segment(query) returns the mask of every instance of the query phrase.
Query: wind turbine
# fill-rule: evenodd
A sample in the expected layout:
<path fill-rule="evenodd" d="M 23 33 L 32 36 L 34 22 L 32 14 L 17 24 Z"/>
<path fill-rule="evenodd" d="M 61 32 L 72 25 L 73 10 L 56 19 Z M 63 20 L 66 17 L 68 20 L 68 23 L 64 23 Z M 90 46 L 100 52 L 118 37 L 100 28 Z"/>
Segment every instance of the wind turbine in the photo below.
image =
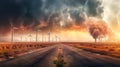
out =
<path fill-rule="evenodd" d="M 48 42 L 50 42 L 50 37 L 51 33 L 49 31 L 48 33 Z"/>
<path fill-rule="evenodd" d="M 37 30 L 36 28 L 36 42 L 38 42 L 38 32 L 42 31 L 41 30 Z"/>
<path fill-rule="evenodd" d="M 14 26 L 12 22 L 10 22 L 11 28 L 11 33 L 12 31 L 11 36 L 11 42 L 14 42 L 14 30 L 19 28 L 15 27 Z"/>
<path fill-rule="evenodd" d="M 24 30 L 24 29 L 25 28 L 21 27 L 21 41 L 22 43 L 23 35 L 22 36 Z"/>
<path fill-rule="evenodd" d="M 10 22 L 11 28 L 11 42 L 13 42 L 13 36 L 14 34 L 13 31 L 14 33 L 13 28 L 13 24 L 14 23 Z"/>
<path fill-rule="evenodd" d="M 57 41 L 58 36 L 56 35 L 55 34 L 56 43 Z"/>
<path fill-rule="evenodd" d="M 27 37 L 30 37 L 30 43 L 31 41 L 32 35 L 31 34 Z"/>

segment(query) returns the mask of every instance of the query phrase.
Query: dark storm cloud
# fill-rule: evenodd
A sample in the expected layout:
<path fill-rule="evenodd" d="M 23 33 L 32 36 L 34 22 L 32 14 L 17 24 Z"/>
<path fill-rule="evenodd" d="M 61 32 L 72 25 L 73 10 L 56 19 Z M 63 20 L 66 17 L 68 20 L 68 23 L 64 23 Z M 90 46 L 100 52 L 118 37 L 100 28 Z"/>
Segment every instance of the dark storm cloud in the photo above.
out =
<path fill-rule="evenodd" d="M 58 21 L 56 23 L 60 21 L 61 19 L 62 21 L 61 17 L 64 17 L 60 15 L 62 14 L 69 13 L 71 18 L 74 19 L 75 19 L 76 22 L 79 23 L 83 21 L 84 21 L 84 14 L 86 14 L 88 16 L 96 16 L 100 15 L 100 14 L 102 11 L 102 7 L 100 7 L 101 4 L 99 0 L 0 0 L 0 25 L 1 27 L 7 25 L 8 27 L 11 19 L 14 24 L 14 25 L 18 25 L 20 24 L 20 20 L 23 20 L 25 26 L 29 25 L 33 23 L 35 24 L 32 26 L 37 26 L 39 23 L 40 22 L 39 19 L 43 20 L 51 25 L 51 23 L 55 21 L 54 20 Z M 54 18 L 58 17 L 58 19 L 56 19 Z M 101 10 L 100 12 L 97 10 Z"/>
<path fill-rule="evenodd" d="M 39 17 L 41 9 L 40 11 L 40 9 L 42 4 L 41 0 L 1 0 L 0 3 L 0 20 L 5 21 L 3 20 L 8 20 L 3 23 L 1 21 L 0 25 L 9 24 L 7 21 L 9 21 L 9 19 L 13 19 L 11 20 L 15 21 L 20 18 L 23 19 L 33 20 Z M 16 24 L 20 22 L 14 22 Z"/>
<path fill-rule="evenodd" d="M 99 6 L 101 5 L 101 2 L 98 0 L 89 0 L 87 6 L 88 7 L 88 11 L 89 15 L 95 16 L 101 14 L 103 11 L 103 7 Z"/>
<path fill-rule="evenodd" d="M 40 14 L 40 9 L 42 4 L 40 0 L 5 0 L 5 3 L 3 0 L 3 4 L 1 1 L 1 5 L 2 9 L 0 10 L 3 12 L 0 12 L 1 13 L 3 13 L 3 17 L 5 14 L 5 16 L 12 17 L 38 17 L 36 16 Z"/>
<path fill-rule="evenodd" d="M 48 15 L 46 16 L 50 16 L 51 14 L 55 15 L 53 14 L 59 14 L 58 18 L 59 17 L 61 17 L 59 16 L 64 17 L 62 16 L 60 15 L 62 14 L 66 15 L 64 14 L 69 13 L 71 18 L 75 20 L 77 22 L 75 23 L 80 23 L 84 21 L 85 19 L 85 15 L 89 17 L 89 16 L 100 17 L 102 12 L 101 2 L 98 0 L 44 0 L 44 6 L 42 8 L 44 13 Z M 67 17 L 64 16 L 66 19 Z"/>
<path fill-rule="evenodd" d="M 64 10 L 64 8 L 67 8 L 70 9 L 70 11 L 73 11 L 74 12 L 75 10 L 80 10 L 78 11 L 79 13 L 83 13 L 79 11 L 83 11 L 84 10 L 85 12 L 88 12 L 88 15 L 90 15 L 90 16 L 95 16 L 102 12 L 102 7 L 99 6 L 101 5 L 101 1 L 100 0 L 53 0 L 52 5 L 54 6 L 52 8 L 56 8 L 57 10 L 61 10 L 61 9 Z M 51 11 L 54 11 L 55 9 Z M 53 3 L 55 3 L 54 5 Z M 98 11 L 98 10 L 100 10 Z M 49 1 L 49 0 L 48 0 Z M 51 6 L 50 7 L 51 7 Z M 56 7 L 57 6 L 57 7 Z M 100 12 L 99 12 L 100 11 Z"/>

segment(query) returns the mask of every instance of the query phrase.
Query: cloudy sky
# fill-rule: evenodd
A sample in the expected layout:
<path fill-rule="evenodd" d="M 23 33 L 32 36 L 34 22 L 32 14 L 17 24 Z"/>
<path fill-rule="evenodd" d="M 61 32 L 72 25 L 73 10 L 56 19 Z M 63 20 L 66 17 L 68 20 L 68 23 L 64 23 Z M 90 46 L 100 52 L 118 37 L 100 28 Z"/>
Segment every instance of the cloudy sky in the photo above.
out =
<path fill-rule="evenodd" d="M 87 16 L 100 17 L 100 16 L 103 11 L 102 7 L 100 6 L 101 4 L 102 3 L 98 0 L 1 0 L 0 5 L 0 25 L 1 27 L 8 26 L 9 26 L 11 22 L 15 25 L 13 26 L 19 26 L 21 23 L 22 22 L 24 26 L 30 26 L 28 25 L 33 24 L 32 26 L 34 27 L 40 24 L 44 21 L 45 23 L 49 23 L 48 26 L 48 27 L 51 26 L 51 25 L 54 21 L 56 25 L 57 24 L 61 21 L 64 21 L 67 17 L 67 20 L 73 19 L 71 20 L 74 20 L 77 24 L 82 23 L 85 19 L 85 15 Z M 63 24 L 67 24 L 67 21 L 65 22 L 63 22 Z"/>
<path fill-rule="evenodd" d="M 61 28 L 66 30 L 73 29 L 81 30 L 82 27 L 88 28 L 89 26 L 88 27 L 84 26 L 85 22 L 87 21 L 87 25 L 93 22 L 88 21 L 90 17 L 97 19 L 99 19 L 106 23 L 108 27 L 112 29 L 116 29 L 116 27 L 118 32 L 120 25 L 120 19 L 119 21 L 120 15 L 120 4 L 119 6 L 120 0 L 84 0 L 0 0 L 0 30 L 2 34 L 10 32 L 11 28 L 11 24 L 15 27 L 20 28 L 22 27 L 26 29 L 27 30 L 31 30 L 29 31 L 36 29 L 40 29 L 44 31 L 44 30 Z M 94 20 L 97 22 L 99 21 Z M 95 27 L 96 29 L 96 26 Z"/>

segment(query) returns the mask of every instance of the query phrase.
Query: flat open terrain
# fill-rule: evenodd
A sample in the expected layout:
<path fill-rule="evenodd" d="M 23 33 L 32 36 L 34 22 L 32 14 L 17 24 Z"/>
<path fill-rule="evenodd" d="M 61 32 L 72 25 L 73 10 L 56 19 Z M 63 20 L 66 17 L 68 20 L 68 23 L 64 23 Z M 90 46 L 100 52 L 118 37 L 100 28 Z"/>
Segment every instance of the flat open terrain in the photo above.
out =
<path fill-rule="evenodd" d="M 120 58 L 118 58 L 111 56 L 106 55 L 95 52 L 88 51 L 81 48 L 76 47 L 74 46 L 70 46 L 75 44 L 73 43 L 71 43 L 71 45 L 67 43 L 60 43 L 47 47 L 38 49 L 32 52 L 30 52 L 26 54 L 20 56 L 6 61 L 1 61 L 0 63 L 0 67 L 57 67 L 55 63 L 54 65 L 54 62 L 59 55 L 59 53 L 62 54 L 65 64 L 63 62 L 63 67 L 120 67 Z"/>
<path fill-rule="evenodd" d="M 80 42 L 76 43 L 78 42 L 74 43 L 76 42 L 71 43 L 73 42 L 69 43 L 65 43 L 68 44 L 70 46 L 77 47 L 75 48 L 81 49 L 95 53 L 98 53 L 103 55 L 107 55 L 120 58 L 120 43 L 104 43 L 106 42 L 100 43 L 101 42 L 95 43 L 86 43 L 88 42 L 84 43 L 85 42 L 79 43 Z"/>

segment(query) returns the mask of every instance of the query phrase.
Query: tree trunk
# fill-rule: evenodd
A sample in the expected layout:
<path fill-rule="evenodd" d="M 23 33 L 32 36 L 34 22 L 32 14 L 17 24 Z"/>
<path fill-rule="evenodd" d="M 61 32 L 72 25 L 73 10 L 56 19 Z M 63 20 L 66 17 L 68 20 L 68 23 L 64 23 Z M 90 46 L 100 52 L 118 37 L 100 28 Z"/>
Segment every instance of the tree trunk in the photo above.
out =
<path fill-rule="evenodd" d="M 95 42 L 97 42 L 97 39 L 95 37 Z"/>

